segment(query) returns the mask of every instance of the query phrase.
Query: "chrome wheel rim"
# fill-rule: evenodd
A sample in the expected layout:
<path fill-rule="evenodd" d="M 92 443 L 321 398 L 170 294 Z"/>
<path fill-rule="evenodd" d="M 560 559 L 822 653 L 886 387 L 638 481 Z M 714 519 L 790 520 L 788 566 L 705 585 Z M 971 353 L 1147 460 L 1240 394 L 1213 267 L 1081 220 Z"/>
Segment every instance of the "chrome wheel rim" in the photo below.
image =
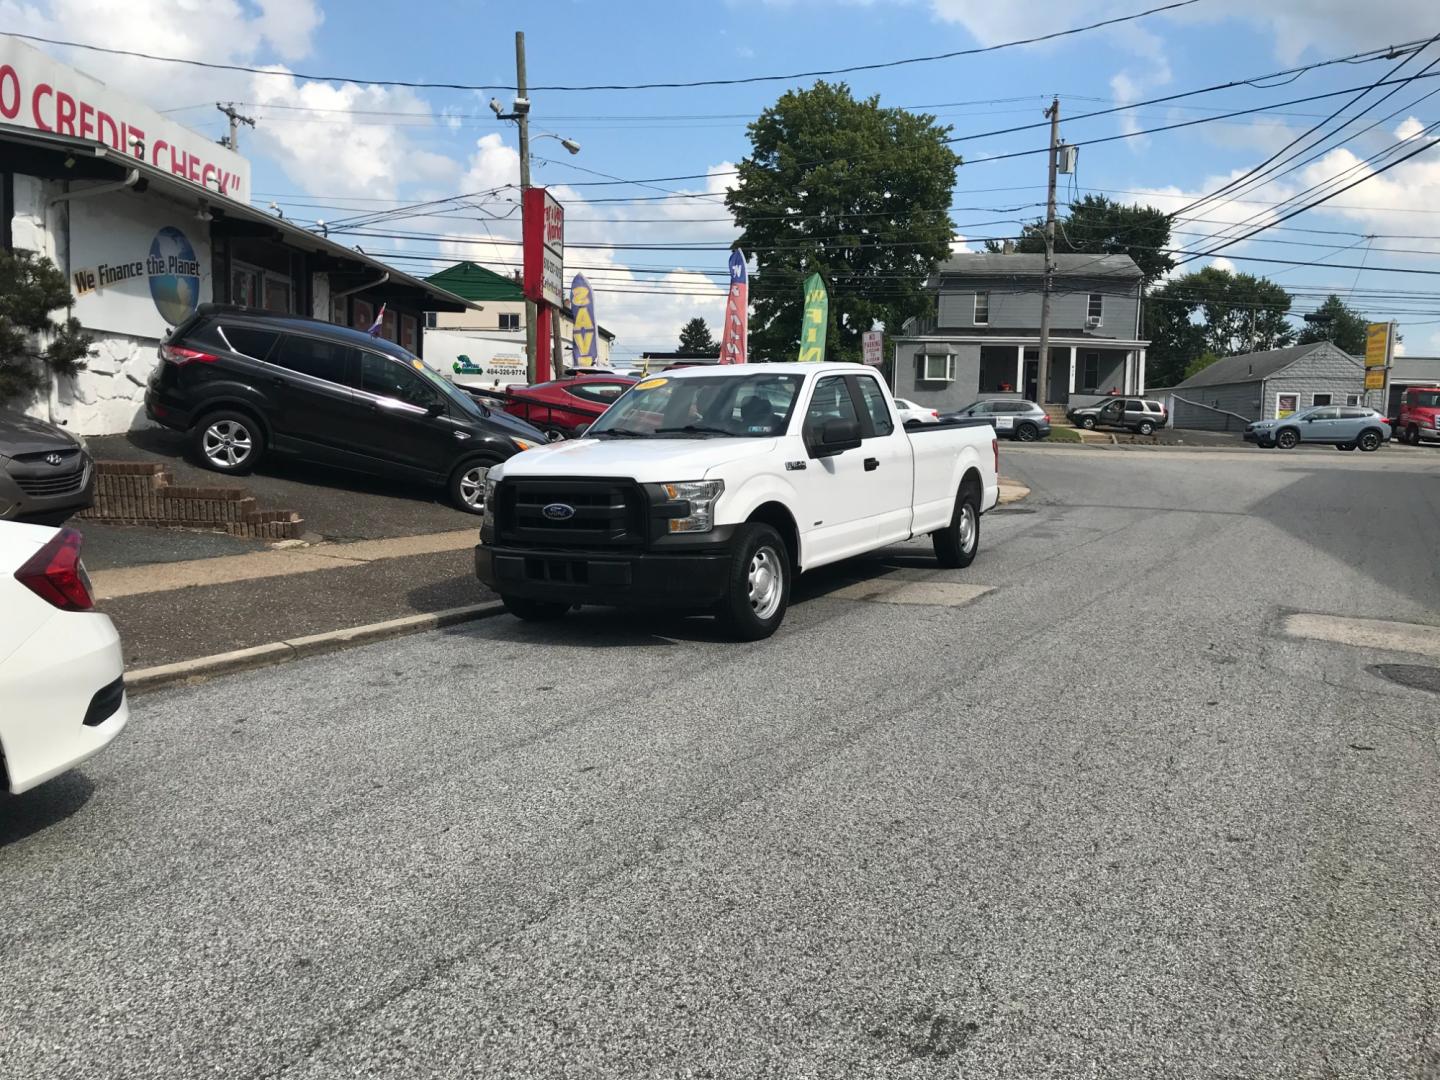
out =
<path fill-rule="evenodd" d="M 563 430 L 556 428 L 550 428 L 545 431 L 548 440 L 552 442 L 565 441 L 567 437 Z"/>
<path fill-rule="evenodd" d="M 465 504 L 478 512 L 483 512 L 485 503 L 484 493 L 486 480 L 488 476 L 489 466 L 477 465 L 470 468 L 463 474 L 460 480 L 460 491 L 461 497 Z"/>
<path fill-rule="evenodd" d="M 202 453 L 209 462 L 223 468 L 234 468 L 247 460 L 253 451 L 253 442 L 251 434 L 243 424 L 233 420 L 221 420 L 213 423 L 205 430 L 202 439 Z"/>
<path fill-rule="evenodd" d="M 960 547 L 967 555 L 974 549 L 977 539 L 977 524 L 975 511 L 972 505 L 964 502 L 961 507 L 958 526 Z"/>
<path fill-rule="evenodd" d="M 772 617 L 779 608 L 783 596 L 784 572 L 778 553 L 770 546 L 762 546 L 752 555 L 747 574 L 749 603 L 755 616 L 763 621 Z"/>

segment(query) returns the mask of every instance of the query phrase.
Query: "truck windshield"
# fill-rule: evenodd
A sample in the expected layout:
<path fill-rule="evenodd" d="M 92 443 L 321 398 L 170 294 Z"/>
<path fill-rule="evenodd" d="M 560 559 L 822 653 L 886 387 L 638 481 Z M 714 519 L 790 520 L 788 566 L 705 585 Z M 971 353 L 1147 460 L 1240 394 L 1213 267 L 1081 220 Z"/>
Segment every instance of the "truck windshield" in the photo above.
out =
<path fill-rule="evenodd" d="M 1410 403 L 1412 407 L 1440 408 L 1440 390 L 1429 390 L 1416 393 L 1412 393 Z"/>
<path fill-rule="evenodd" d="M 664 438 L 749 438 L 778 436 L 785 432 L 803 381 L 801 375 L 757 374 L 681 378 L 659 377 L 642 381 L 618 399 L 588 431 L 589 436 Z"/>

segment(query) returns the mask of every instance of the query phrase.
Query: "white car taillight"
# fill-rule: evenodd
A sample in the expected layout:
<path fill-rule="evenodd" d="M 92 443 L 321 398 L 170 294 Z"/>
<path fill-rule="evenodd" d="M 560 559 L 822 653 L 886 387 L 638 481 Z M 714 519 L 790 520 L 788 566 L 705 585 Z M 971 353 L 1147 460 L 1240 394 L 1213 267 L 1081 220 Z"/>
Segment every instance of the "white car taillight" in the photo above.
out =
<path fill-rule="evenodd" d="M 89 580 L 80 558 L 81 534 L 73 529 L 62 529 L 15 572 L 14 577 L 18 582 L 55 607 L 67 611 L 88 611 L 93 609 L 94 603 Z"/>

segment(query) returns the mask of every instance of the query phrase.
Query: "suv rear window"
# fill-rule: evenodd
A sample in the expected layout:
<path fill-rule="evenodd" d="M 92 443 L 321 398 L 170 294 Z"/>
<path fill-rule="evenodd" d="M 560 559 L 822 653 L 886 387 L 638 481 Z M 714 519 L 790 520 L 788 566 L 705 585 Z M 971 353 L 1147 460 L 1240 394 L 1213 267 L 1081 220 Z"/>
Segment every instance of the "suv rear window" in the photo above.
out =
<path fill-rule="evenodd" d="M 347 345 L 319 339 L 287 334 L 270 357 L 270 362 L 296 372 L 343 385 L 348 385 L 346 370 L 347 361 L 358 351 Z"/>
<path fill-rule="evenodd" d="M 219 331 L 232 350 L 259 360 L 265 360 L 280 336 L 278 332 L 242 326 L 228 325 L 220 325 Z"/>

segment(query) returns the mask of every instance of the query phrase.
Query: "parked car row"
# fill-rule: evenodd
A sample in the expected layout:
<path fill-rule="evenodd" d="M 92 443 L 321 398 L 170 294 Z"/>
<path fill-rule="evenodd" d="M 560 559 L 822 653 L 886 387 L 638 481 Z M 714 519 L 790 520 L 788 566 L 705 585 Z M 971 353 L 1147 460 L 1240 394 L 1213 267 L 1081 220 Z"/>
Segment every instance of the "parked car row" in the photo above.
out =
<path fill-rule="evenodd" d="M 989 420 L 999 437 L 1004 437 L 1023 442 L 1034 441 L 1051 434 L 1051 423 L 1048 415 L 1042 407 L 1031 401 L 1015 399 L 991 399 L 976 402 L 946 416 L 961 419 L 969 418 Z"/>

